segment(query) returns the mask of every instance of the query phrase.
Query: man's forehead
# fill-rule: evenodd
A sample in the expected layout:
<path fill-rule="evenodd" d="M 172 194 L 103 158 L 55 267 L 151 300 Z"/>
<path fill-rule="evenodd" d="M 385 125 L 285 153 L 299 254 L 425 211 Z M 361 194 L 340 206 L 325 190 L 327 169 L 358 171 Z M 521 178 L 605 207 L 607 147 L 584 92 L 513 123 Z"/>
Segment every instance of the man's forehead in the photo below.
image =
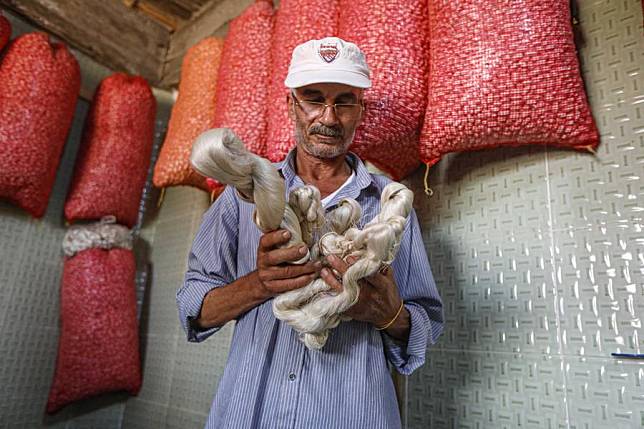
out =
<path fill-rule="evenodd" d="M 343 95 L 351 95 L 358 96 L 362 93 L 363 89 L 344 84 L 332 83 L 318 83 L 314 84 L 308 85 L 302 87 L 296 88 L 297 92 L 304 95 L 312 95 L 333 96 L 337 97 Z"/>

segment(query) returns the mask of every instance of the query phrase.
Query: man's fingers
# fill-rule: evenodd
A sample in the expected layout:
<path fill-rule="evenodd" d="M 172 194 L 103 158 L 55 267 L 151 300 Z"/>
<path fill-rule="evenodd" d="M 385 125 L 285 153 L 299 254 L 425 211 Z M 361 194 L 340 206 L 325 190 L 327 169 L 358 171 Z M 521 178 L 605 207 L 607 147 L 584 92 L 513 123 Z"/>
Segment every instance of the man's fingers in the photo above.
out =
<path fill-rule="evenodd" d="M 269 251 L 277 246 L 285 243 L 289 240 L 291 236 L 290 232 L 282 229 L 270 232 L 269 232 L 262 235 L 259 242 L 259 248 L 265 251 Z"/>
<path fill-rule="evenodd" d="M 331 269 L 329 274 L 335 278 L 333 270 L 337 276 L 340 277 L 347 271 L 349 267 L 360 259 L 354 256 L 349 256 L 346 262 L 334 255 L 330 255 L 326 257 Z M 369 276 L 364 278 L 367 282 L 376 287 L 388 287 L 393 280 L 393 270 L 391 267 L 387 267 L 384 274 L 380 270 Z M 320 276 L 326 280 L 326 279 L 322 271 Z M 326 282 L 329 283 L 330 280 Z"/>
<path fill-rule="evenodd" d="M 317 273 L 313 273 L 289 279 L 276 280 L 268 281 L 267 283 L 271 290 L 276 293 L 283 293 L 292 290 L 304 287 L 313 281 L 317 277 Z"/>
<path fill-rule="evenodd" d="M 377 288 L 389 288 L 393 284 L 395 284 L 395 281 L 392 268 L 388 267 L 384 274 L 382 271 L 378 271 L 371 275 L 364 278 L 368 283 Z"/>
<path fill-rule="evenodd" d="M 359 258 L 355 256 L 348 256 L 347 259 L 347 263 L 350 265 L 352 265 L 359 260 Z"/>
<path fill-rule="evenodd" d="M 320 277 L 333 289 L 337 291 L 343 291 L 343 285 L 338 279 L 331 271 L 329 268 L 323 268 L 320 273 Z"/>
<path fill-rule="evenodd" d="M 331 267 L 336 270 L 342 275 L 346 272 L 349 266 L 349 265 L 340 258 L 334 255 L 330 255 L 326 257 L 326 259 Z"/>
<path fill-rule="evenodd" d="M 321 262 L 311 262 L 301 265 L 291 265 L 271 267 L 263 271 L 266 273 L 266 280 L 277 280 L 294 278 L 313 273 L 317 273 L 321 270 L 322 266 Z"/>
<path fill-rule="evenodd" d="M 293 262 L 299 260 L 307 254 L 308 248 L 303 243 L 302 245 L 272 250 L 265 253 L 265 258 L 264 263 L 268 266 L 274 266 L 289 262 Z"/>

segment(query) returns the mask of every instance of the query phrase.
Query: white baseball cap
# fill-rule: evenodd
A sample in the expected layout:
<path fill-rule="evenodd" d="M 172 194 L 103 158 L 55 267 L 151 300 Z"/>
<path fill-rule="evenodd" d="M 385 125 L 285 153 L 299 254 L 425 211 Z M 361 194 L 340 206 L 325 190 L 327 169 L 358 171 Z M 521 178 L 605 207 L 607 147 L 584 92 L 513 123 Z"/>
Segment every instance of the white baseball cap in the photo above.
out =
<path fill-rule="evenodd" d="M 371 88 L 370 72 L 363 53 L 354 43 L 348 42 L 336 37 L 328 37 L 320 40 L 311 40 L 297 46 L 293 51 L 292 57 L 285 83 L 288 88 L 296 88 L 315 83 L 341 83 L 360 88 Z"/>

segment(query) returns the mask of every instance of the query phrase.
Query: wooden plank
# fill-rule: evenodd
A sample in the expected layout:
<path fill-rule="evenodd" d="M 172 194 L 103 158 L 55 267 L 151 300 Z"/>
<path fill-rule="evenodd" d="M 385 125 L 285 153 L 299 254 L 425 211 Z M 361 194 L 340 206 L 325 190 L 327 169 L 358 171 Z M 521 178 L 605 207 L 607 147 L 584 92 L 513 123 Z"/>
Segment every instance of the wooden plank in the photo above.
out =
<path fill-rule="evenodd" d="M 204 7 L 211 0 L 171 0 L 172 3 L 185 9 L 191 10 L 193 13 L 198 10 Z"/>
<path fill-rule="evenodd" d="M 171 1 L 165 0 L 140 0 L 138 5 L 144 4 L 148 4 L 152 5 L 157 9 L 167 15 L 171 15 L 175 17 L 175 19 L 182 20 L 189 20 L 192 14 L 191 10 L 178 5 Z"/>
<path fill-rule="evenodd" d="M 137 9 L 149 16 L 158 22 L 166 28 L 170 32 L 174 32 L 178 26 L 179 20 L 176 16 L 160 8 L 155 4 L 151 2 L 140 0 L 137 4 Z"/>
<path fill-rule="evenodd" d="M 217 36 L 222 37 L 226 35 L 228 22 L 240 14 L 245 9 L 255 1 L 253 0 L 214 0 L 208 7 L 208 9 L 204 11 L 195 19 L 178 28 L 171 37 L 168 51 L 163 65 L 160 86 L 165 87 L 176 86 L 179 80 L 181 63 L 186 51 L 192 46 L 204 38 L 210 36 Z"/>
<path fill-rule="evenodd" d="M 158 86 L 162 76 L 162 67 L 170 36 L 168 31 L 161 25 L 141 13 L 129 8 L 119 1 L 91 0 L 65 0 L 63 8 L 58 0 L 0 0 L 1 4 L 51 33 L 64 40 L 70 45 L 85 53 L 98 62 L 115 71 L 122 71 L 143 76 L 154 86 Z"/>

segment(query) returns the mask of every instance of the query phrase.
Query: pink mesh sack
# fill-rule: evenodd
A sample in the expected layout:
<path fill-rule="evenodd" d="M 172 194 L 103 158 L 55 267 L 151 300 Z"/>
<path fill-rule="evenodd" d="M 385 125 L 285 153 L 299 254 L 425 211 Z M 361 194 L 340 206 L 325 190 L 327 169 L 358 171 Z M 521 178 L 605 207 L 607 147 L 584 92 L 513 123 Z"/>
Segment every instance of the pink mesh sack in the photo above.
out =
<path fill-rule="evenodd" d="M 104 393 L 124 390 L 133 395 L 137 394 L 141 386 L 141 377 L 135 285 L 135 259 L 132 251 L 124 248 L 103 249 L 90 248 L 67 258 L 64 263 L 61 291 L 61 328 L 55 374 L 50 390 L 46 409 L 48 413 L 54 413 L 69 403 Z"/>
<path fill-rule="evenodd" d="M 132 227 L 136 223 L 140 200 L 148 170 L 153 142 L 156 101 L 147 82 L 140 77 L 118 73 L 105 78 L 97 89 L 85 125 L 83 138 L 76 165 L 74 178 L 65 205 L 65 218 L 70 221 L 81 219 L 98 219 L 107 215 L 114 215 L 119 223 Z"/>
<path fill-rule="evenodd" d="M 77 61 L 62 43 L 51 43 L 45 33 L 30 33 L 19 37 L 10 43 L 0 64 L 0 196 L 18 205 L 36 217 L 41 217 L 45 213 L 63 148 L 71 125 L 80 88 L 80 71 Z"/>
<path fill-rule="evenodd" d="M 286 101 L 288 90 L 284 84 L 291 58 L 293 49 L 298 45 L 312 39 L 319 39 L 337 34 L 338 8 L 338 0 L 282 0 L 276 13 L 271 52 L 271 77 L 268 95 L 268 108 L 267 157 L 274 162 L 283 160 L 288 152 L 295 144 L 293 137 L 293 126 L 289 117 Z"/>
<path fill-rule="evenodd" d="M 387 0 L 340 0 L 339 38 L 356 43 L 365 54 L 371 72 L 372 88 L 365 90 L 365 110 L 362 124 L 358 127 L 351 149 L 363 159 L 370 162 L 393 178 L 399 180 L 415 169 L 419 165 L 418 144 L 427 97 L 428 48 L 427 15 L 426 0 L 403 0 L 394 2 Z"/>
<path fill-rule="evenodd" d="M 0 14 L 0 52 L 5 46 L 9 41 L 11 34 L 11 26 L 9 21 L 5 17 Z"/>
<path fill-rule="evenodd" d="M 494 0 L 466 0 L 455 2 L 444 0 L 429 0 L 431 46 L 431 71 L 429 77 L 429 96 L 425 120 L 421 137 L 420 154 L 423 161 L 431 166 L 445 153 L 489 148 L 507 145 L 544 144 L 593 151 L 599 143 L 598 133 L 587 103 L 575 48 L 568 2 L 559 0 L 530 0 L 504 3 L 503 8 Z"/>
<path fill-rule="evenodd" d="M 186 185 L 194 186 L 209 191 L 204 178 L 193 170 L 189 161 L 192 145 L 198 135 L 214 126 L 215 106 L 215 94 L 221 55 L 223 47 L 223 39 L 209 37 L 192 46 L 187 52 L 182 63 L 181 76 L 178 98 L 173 108 L 168 127 L 168 131 L 155 167 L 153 181 L 155 186 L 161 188 L 169 186 Z"/>
<path fill-rule="evenodd" d="M 273 24 L 273 2 L 265 0 L 258 0 L 231 22 L 222 54 L 217 85 L 214 128 L 231 127 L 244 142 L 249 150 L 261 156 L 266 153 L 266 115 L 270 62 L 271 40 Z"/>

